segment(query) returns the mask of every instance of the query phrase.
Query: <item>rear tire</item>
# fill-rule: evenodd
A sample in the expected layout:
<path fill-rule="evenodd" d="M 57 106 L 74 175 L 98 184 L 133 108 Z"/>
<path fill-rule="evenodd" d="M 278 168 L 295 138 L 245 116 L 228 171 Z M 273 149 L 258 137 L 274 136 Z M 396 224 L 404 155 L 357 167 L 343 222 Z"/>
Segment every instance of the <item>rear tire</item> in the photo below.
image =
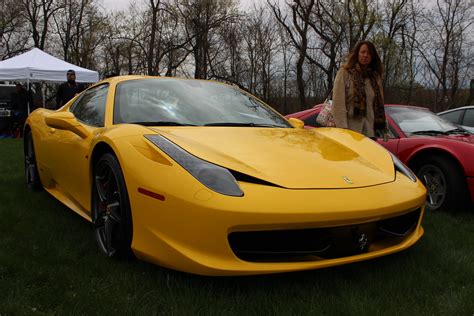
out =
<path fill-rule="evenodd" d="M 41 184 L 38 171 L 35 153 L 33 138 L 31 132 L 28 132 L 25 136 L 24 162 L 25 170 L 25 178 L 26 184 L 29 189 L 33 191 L 37 191 L 41 189 Z"/>
<path fill-rule="evenodd" d="M 467 204 L 467 188 L 464 174 L 460 168 L 449 158 L 442 156 L 425 156 L 415 164 L 414 169 L 417 176 L 425 185 L 428 191 L 426 208 L 431 211 L 444 210 L 454 212 L 462 210 Z"/>
<path fill-rule="evenodd" d="M 125 180 L 119 164 L 116 158 L 113 154 L 105 153 L 94 166 L 92 188 L 92 219 L 94 226 L 94 235 L 100 251 L 109 257 L 122 258 L 126 258 L 131 257 L 132 225 L 131 210 Z"/>

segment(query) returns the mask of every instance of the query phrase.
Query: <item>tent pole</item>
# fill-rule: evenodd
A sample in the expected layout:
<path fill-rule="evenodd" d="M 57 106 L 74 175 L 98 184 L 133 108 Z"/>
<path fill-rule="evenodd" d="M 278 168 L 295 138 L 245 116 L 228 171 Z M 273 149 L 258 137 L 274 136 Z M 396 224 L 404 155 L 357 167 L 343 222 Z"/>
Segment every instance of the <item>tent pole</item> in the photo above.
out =
<path fill-rule="evenodd" d="M 30 113 L 30 103 L 29 98 L 28 96 L 27 100 L 27 104 L 28 116 Z M 29 87 L 30 89 L 29 84 L 29 78 L 27 78 L 27 91 L 29 97 L 29 95 L 30 91 Z"/>
<path fill-rule="evenodd" d="M 43 108 L 45 108 L 45 104 L 46 88 L 45 83 L 46 82 L 42 81 L 41 88 L 42 97 L 43 101 Z"/>

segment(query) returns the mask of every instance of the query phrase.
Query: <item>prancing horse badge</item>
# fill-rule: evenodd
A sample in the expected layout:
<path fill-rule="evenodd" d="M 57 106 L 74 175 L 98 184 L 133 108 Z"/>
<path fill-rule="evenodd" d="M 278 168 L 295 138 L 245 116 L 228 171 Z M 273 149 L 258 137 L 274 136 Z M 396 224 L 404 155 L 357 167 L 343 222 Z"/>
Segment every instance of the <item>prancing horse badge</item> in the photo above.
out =
<path fill-rule="evenodd" d="M 352 180 L 346 176 L 344 176 L 342 177 L 345 182 L 349 184 L 353 184 Z"/>

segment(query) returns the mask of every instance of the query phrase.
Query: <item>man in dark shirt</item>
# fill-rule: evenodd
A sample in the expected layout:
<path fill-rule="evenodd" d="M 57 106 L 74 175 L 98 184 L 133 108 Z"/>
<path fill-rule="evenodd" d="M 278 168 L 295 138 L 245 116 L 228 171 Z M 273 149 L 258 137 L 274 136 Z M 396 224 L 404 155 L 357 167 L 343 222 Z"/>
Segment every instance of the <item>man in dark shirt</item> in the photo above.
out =
<path fill-rule="evenodd" d="M 17 82 L 16 87 L 16 92 L 12 93 L 11 97 L 12 97 L 11 103 L 13 112 L 12 119 L 12 131 L 18 130 L 18 136 L 22 137 L 21 136 L 21 131 L 23 127 L 25 121 L 29 113 L 35 109 L 33 102 L 33 97 L 30 89 L 28 92 L 23 85 Z"/>
<path fill-rule="evenodd" d="M 16 90 L 12 95 L 12 101 L 11 99 L 12 106 L 12 110 L 22 117 L 26 117 L 29 114 L 28 111 L 33 111 L 33 99 L 31 91 L 27 91 L 21 83 L 17 83 L 15 88 Z"/>
<path fill-rule="evenodd" d="M 56 109 L 60 108 L 70 100 L 78 93 L 85 89 L 75 81 L 76 79 L 75 70 L 67 70 L 67 82 L 61 84 L 58 88 L 56 99 Z"/>

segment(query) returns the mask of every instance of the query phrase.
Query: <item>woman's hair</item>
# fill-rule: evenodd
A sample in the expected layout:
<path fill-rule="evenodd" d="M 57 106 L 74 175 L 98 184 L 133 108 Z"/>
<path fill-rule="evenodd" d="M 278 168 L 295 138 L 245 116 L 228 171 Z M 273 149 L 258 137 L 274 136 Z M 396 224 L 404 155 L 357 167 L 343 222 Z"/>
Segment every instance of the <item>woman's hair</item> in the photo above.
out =
<path fill-rule="evenodd" d="M 357 43 L 352 51 L 348 55 L 346 59 L 346 63 L 342 65 L 347 70 L 351 69 L 355 67 L 356 63 L 358 63 L 358 55 L 361 48 L 364 43 L 368 47 L 372 60 L 368 66 L 370 69 L 381 77 L 382 77 L 384 72 L 383 67 L 381 60 L 373 43 L 369 41 L 365 40 L 366 41 L 361 41 Z"/>

